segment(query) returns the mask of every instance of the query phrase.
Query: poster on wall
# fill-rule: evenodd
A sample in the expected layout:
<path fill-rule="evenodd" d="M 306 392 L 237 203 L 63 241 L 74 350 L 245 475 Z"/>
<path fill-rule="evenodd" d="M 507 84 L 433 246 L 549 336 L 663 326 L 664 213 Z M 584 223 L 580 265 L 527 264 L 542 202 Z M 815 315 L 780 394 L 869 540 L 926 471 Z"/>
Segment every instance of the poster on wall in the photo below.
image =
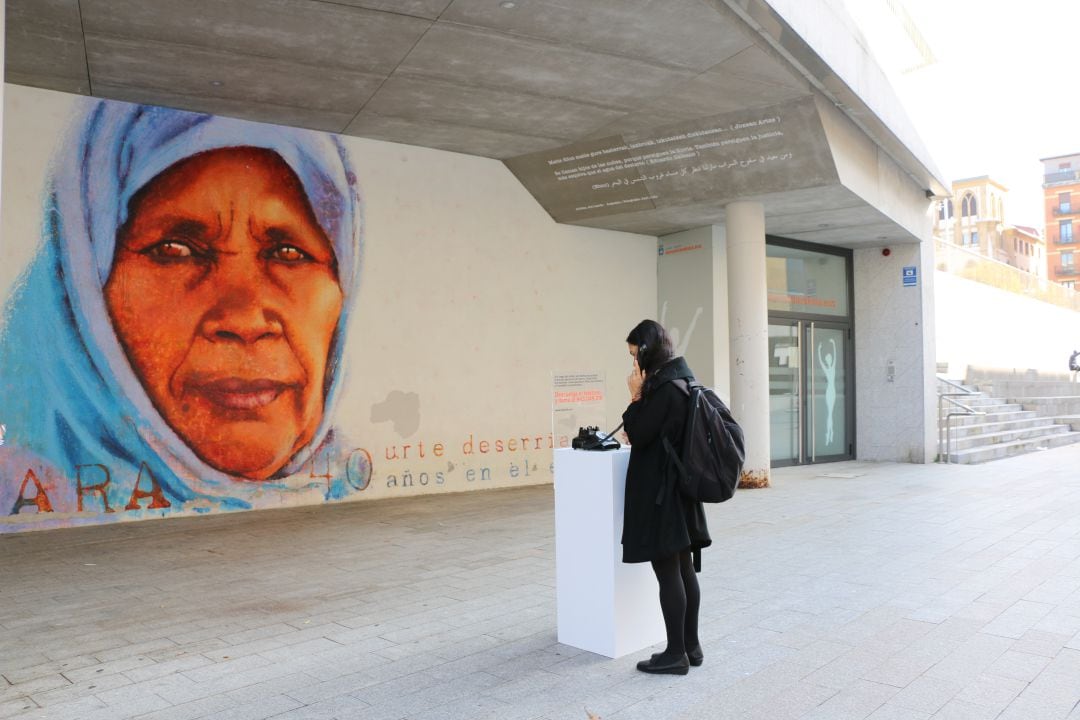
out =
<path fill-rule="evenodd" d="M 605 412 L 605 377 L 603 372 L 556 372 L 552 374 L 552 433 L 554 437 L 576 437 L 580 428 L 594 427 L 604 433 L 608 430 Z"/>
<path fill-rule="evenodd" d="M 300 495 L 313 500 L 341 499 L 364 488 L 371 477 L 371 455 L 351 445 L 332 421 L 343 375 L 343 349 L 360 273 L 361 221 L 357 182 L 344 147 L 330 135 L 147 106 L 94 101 L 83 103 L 68 135 L 61 139 L 47 174 L 40 241 L 32 260 L 4 300 L 0 340 L 0 418 L 5 428 L 0 454 L 0 505 L 8 529 L 17 524 L 83 516 L 156 515 L 289 504 Z"/>

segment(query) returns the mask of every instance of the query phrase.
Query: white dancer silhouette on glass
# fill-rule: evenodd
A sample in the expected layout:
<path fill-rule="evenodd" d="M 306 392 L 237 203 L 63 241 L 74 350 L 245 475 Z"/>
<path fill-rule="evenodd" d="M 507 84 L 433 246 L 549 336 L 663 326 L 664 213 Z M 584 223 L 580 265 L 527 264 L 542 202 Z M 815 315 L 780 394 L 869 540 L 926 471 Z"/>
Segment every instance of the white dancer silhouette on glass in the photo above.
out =
<path fill-rule="evenodd" d="M 822 353 L 822 343 L 819 342 L 817 350 L 818 361 L 825 375 L 826 384 L 825 393 L 825 400 L 827 413 L 826 422 L 825 445 L 831 445 L 833 441 L 833 420 L 836 397 L 835 379 L 836 371 L 836 344 L 834 339 L 828 338 L 832 348 L 832 353 Z"/>

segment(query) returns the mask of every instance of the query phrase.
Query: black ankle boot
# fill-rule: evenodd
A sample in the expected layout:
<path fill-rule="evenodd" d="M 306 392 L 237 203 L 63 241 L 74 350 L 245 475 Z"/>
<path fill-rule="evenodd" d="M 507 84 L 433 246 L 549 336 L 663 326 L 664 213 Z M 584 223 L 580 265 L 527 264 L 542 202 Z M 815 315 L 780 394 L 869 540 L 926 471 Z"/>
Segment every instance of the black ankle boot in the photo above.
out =
<path fill-rule="evenodd" d="M 692 666 L 697 667 L 703 665 L 703 652 L 701 647 L 700 645 L 687 651 L 688 662 Z M 650 657 L 654 660 L 660 657 L 664 653 L 655 653 Z"/>
<path fill-rule="evenodd" d="M 699 643 L 695 648 L 687 650 L 687 654 L 690 665 L 697 667 L 702 665 L 704 656 L 702 648 Z"/>
<path fill-rule="evenodd" d="M 639 661 L 636 667 L 640 671 L 652 674 L 675 674 L 684 675 L 688 673 L 690 664 L 687 655 L 683 653 L 677 656 L 669 656 L 662 653 L 653 656 L 648 660 Z"/>

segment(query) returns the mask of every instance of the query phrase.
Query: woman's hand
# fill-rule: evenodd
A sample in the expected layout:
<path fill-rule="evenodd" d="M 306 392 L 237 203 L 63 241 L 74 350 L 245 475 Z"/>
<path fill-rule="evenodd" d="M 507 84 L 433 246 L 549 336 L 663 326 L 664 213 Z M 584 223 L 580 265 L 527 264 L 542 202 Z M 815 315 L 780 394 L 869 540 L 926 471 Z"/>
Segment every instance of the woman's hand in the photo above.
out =
<path fill-rule="evenodd" d="M 627 379 L 628 388 L 631 396 L 631 402 L 635 402 L 641 399 L 641 390 L 644 380 L 644 376 L 635 360 L 632 371 Z"/>

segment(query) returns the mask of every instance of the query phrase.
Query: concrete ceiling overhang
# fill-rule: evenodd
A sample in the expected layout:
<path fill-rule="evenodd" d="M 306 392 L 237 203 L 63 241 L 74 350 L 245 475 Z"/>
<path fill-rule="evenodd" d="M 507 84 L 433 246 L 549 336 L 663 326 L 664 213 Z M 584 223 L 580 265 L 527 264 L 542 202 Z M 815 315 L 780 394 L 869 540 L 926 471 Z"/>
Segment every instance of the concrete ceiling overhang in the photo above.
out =
<path fill-rule="evenodd" d="M 759 158 L 801 155 L 813 171 L 791 181 L 792 164 L 770 159 L 777 176 L 767 182 L 753 167 L 721 194 L 716 170 L 700 171 L 708 163 L 720 165 L 717 151 L 696 165 L 704 183 L 668 176 L 662 180 L 692 200 L 554 218 L 585 225 L 658 234 L 723 220 L 723 202 L 754 197 L 766 202 L 768 232 L 833 244 L 915 240 L 911 232 L 843 185 L 828 158 L 828 139 L 808 109 L 811 98 L 824 96 L 843 109 L 918 185 L 935 175 L 851 93 L 763 0 L 298 0 L 7 0 L 5 73 L 8 82 L 123 101 L 146 103 L 441 149 L 504 160 L 547 207 L 525 168 L 530 157 L 550 159 L 568 147 L 610 148 L 613 138 L 664 139 L 666 129 L 710 129 L 724 119 L 778 117 L 801 132 L 788 135 L 789 143 L 759 143 Z"/>

